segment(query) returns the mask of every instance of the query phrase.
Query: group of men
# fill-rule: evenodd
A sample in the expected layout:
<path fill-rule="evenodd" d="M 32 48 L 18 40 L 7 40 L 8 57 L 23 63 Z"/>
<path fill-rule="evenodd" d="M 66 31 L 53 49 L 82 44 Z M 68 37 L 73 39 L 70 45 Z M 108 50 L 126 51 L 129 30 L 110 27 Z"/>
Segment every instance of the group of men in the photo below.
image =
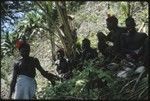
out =
<path fill-rule="evenodd" d="M 99 31 L 97 34 L 98 42 L 98 47 L 99 53 L 103 53 L 102 54 L 105 58 L 105 64 L 112 62 L 110 61 L 117 57 L 116 62 L 120 63 L 120 60 L 124 59 L 124 58 L 136 63 L 138 60 L 142 61 L 144 66 L 147 67 L 149 66 L 149 61 L 148 63 L 149 58 L 148 53 L 149 55 L 149 47 L 148 49 L 149 38 L 146 33 L 137 32 L 136 28 L 136 24 L 134 19 L 132 17 L 128 17 L 125 21 L 126 27 L 122 27 L 118 26 L 118 19 L 114 16 L 110 16 L 106 19 L 107 25 L 107 27 L 110 32 L 109 33 L 106 37 L 106 35 Z M 98 53 L 96 49 L 93 49 L 90 45 L 90 40 L 86 38 L 82 40 L 82 46 L 80 50 L 80 52 L 77 52 L 76 65 L 82 63 L 87 60 L 92 59 L 96 59 L 94 58 L 98 57 Z M 67 73 L 67 72 L 72 70 L 72 63 L 70 63 L 70 61 L 65 60 L 64 56 L 64 52 L 62 49 L 56 52 L 63 57 L 57 59 L 60 60 L 59 64 L 57 64 L 57 71 L 64 71 L 65 69 L 65 72 L 57 72 L 60 73 Z M 112 42 L 114 44 L 110 45 L 108 44 L 108 42 Z M 73 65 L 73 66 L 77 67 L 74 65 Z M 68 65 L 65 65 L 66 64 Z"/>
<path fill-rule="evenodd" d="M 118 24 L 118 19 L 114 16 L 110 16 L 112 17 L 107 18 L 107 28 L 109 29 L 110 33 L 106 36 L 101 32 L 100 31 L 97 35 L 99 40 L 98 47 L 99 51 L 104 55 L 107 57 L 108 56 L 115 56 L 120 55 L 122 57 L 129 57 L 134 59 L 137 60 L 142 56 L 144 56 L 144 53 L 147 53 L 148 49 L 147 50 L 146 46 L 148 43 L 148 39 L 149 41 L 147 34 L 143 33 L 137 32 L 136 27 L 135 29 L 136 25 L 135 21 L 132 17 L 128 17 L 125 22 L 126 26 L 127 27 L 119 27 Z M 110 41 L 113 42 L 113 45 L 111 49 L 111 53 L 108 49 L 108 44 L 107 46 L 106 41 Z"/>

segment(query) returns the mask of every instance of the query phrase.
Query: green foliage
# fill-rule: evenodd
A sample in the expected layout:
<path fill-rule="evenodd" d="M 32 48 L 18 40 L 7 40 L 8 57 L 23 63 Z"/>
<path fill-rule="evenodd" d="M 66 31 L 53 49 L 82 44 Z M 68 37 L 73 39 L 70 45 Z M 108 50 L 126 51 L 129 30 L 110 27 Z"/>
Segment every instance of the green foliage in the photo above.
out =
<path fill-rule="evenodd" d="M 8 31 L 7 33 L 2 35 L 3 37 L 2 36 L 1 47 L 1 57 L 14 55 L 15 49 L 15 43 L 17 38 L 18 40 L 19 36 L 15 33 L 9 34 Z"/>
<path fill-rule="evenodd" d="M 37 94 L 38 98 L 43 99 L 91 99 L 93 100 L 106 98 L 104 99 L 127 99 L 131 100 L 136 99 L 147 99 L 148 91 L 148 76 L 143 76 L 136 87 L 136 88 L 133 92 L 133 89 L 132 89 L 135 84 L 135 80 L 140 76 L 138 75 L 136 76 L 131 79 L 132 78 L 126 79 L 122 79 L 114 77 L 112 72 L 101 68 L 98 68 L 96 64 L 98 64 L 101 62 L 93 60 L 95 61 L 89 61 L 85 62 L 83 68 L 84 68 L 83 71 L 76 70 L 73 70 L 73 77 L 70 79 L 62 82 L 58 81 L 54 87 L 51 86 L 51 84 L 47 84 L 47 86 L 43 88 L 41 92 L 40 90 L 40 98 L 39 96 L 39 92 L 37 92 Z M 108 88 L 106 87 L 91 89 L 87 86 L 90 80 L 93 79 L 97 78 L 97 77 L 103 81 L 106 81 L 107 83 Z"/>
<path fill-rule="evenodd" d="M 84 4 L 86 2 L 84 1 L 69 1 L 71 2 L 66 2 L 68 3 L 67 8 L 70 14 L 71 11 L 71 13 L 74 12 L 74 13 L 78 11 L 80 8 L 80 6 Z"/>
<path fill-rule="evenodd" d="M 14 56 L 5 56 L 1 61 L 1 79 L 5 80 L 6 83 L 5 86 L 8 87 L 10 83 L 10 74 L 12 73 L 13 67 L 12 69 L 14 62 L 15 59 Z"/>
<path fill-rule="evenodd" d="M 42 99 L 61 99 L 61 98 L 65 99 L 70 96 L 72 96 L 78 98 L 84 97 L 85 99 L 87 98 L 91 99 L 94 98 L 98 98 L 98 93 L 97 95 L 98 89 L 90 90 L 91 94 L 89 95 L 88 91 L 87 84 L 91 78 L 91 76 L 93 80 L 95 78 L 94 75 L 98 75 L 98 78 L 104 78 L 101 80 L 109 82 L 108 83 L 108 85 L 113 82 L 112 75 L 111 76 L 110 72 L 105 72 L 101 69 L 97 69 L 94 64 L 94 61 L 89 61 L 85 63 L 83 68 L 85 68 L 84 70 L 80 72 L 81 71 L 75 70 L 73 72 L 73 78 L 62 82 L 61 84 L 61 82 L 57 82 L 56 86 L 54 87 L 53 87 L 48 84 L 47 87 L 40 92 L 43 92 L 43 96 L 39 97 Z"/>

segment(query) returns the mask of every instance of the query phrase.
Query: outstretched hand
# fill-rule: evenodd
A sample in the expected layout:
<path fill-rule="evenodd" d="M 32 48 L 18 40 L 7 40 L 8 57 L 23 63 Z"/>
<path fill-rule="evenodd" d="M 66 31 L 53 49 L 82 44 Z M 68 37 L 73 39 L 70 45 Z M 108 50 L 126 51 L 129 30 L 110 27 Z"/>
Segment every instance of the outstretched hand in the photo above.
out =
<path fill-rule="evenodd" d="M 54 80 L 59 80 L 62 79 L 58 76 L 51 73 L 49 73 L 49 77 Z"/>
<path fill-rule="evenodd" d="M 45 75 L 46 77 L 49 81 L 61 80 L 59 79 L 62 79 L 58 76 L 48 72 L 47 70 Z"/>

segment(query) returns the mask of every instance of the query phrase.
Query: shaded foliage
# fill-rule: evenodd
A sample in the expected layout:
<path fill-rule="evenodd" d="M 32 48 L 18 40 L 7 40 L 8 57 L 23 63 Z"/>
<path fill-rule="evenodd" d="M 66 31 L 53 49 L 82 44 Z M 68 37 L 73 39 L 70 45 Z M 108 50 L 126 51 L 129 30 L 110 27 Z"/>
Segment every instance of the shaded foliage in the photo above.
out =
<path fill-rule="evenodd" d="M 1 37 L 3 37 L 1 43 L 1 57 L 7 56 L 11 56 L 14 55 L 15 49 L 15 45 L 16 39 L 20 38 L 19 37 L 18 34 L 14 33 L 10 35 L 8 32 L 6 34 Z"/>
<path fill-rule="evenodd" d="M 141 78 L 137 85 L 135 90 L 133 90 L 133 88 L 136 82 L 134 82 L 138 79 L 139 75 L 135 75 L 134 77 L 126 79 L 116 77 L 113 72 L 105 69 L 105 67 L 99 67 L 98 64 L 103 62 L 99 62 L 102 60 L 98 60 L 97 62 L 92 61 L 88 61 L 83 65 L 84 69 L 83 71 L 79 71 L 75 69 L 73 72 L 73 77 L 72 79 L 61 82 L 57 82 L 55 87 L 53 87 L 49 84 L 41 91 L 37 93 L 39 99 L 80 99 L 84 100 L 89 99 L 95 100 L 98 99 L 102 100 L 106 100 L 111 99 L 109 100 L 116 99 L 126 99 L 130 100 L 139 99 L 147 99 L 148 97 L 148 76 L 146 75 Z M 99 87 L 93 88 L 94 86 L 93 84 L 92 88 L 89 86 L 89 82 L 90 84 L 94 83 L 95 84 L 97 82 L 92 81 L 91 83 L 91 80 L 97 79 L 97 78 L 102 80 L 102 82 L 105 82 L 103 86 L 102 83 L 99 83 Z"/>

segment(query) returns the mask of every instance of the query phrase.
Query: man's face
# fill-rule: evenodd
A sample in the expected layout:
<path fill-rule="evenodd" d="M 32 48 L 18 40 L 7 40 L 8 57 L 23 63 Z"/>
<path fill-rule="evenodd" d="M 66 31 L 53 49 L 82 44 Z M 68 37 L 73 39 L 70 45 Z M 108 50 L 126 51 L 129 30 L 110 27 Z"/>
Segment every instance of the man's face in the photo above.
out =
<path fill-rule="evenodd" d="M 107 27 L 109 31 L 113 30 L 115 26 L 113 23 L 107 22 L 106 25 L 107 23 Z"/>
<path fill-rule="evenodd" d="M 86 42 L 84 42 L 83 41 L 82 46 L 83 51 L 84 49 L 88 49 L 90 46 L 90 44 Z"/>
<path fill-rule="evenodd" d="M 57 59 L 59 59 L 63 57 L 63 54 L 59 52 L 57 52 Z"/>
<path fill-rule="evenodd" d="M 30 52 L 30 49 L 25 47 L 22 47 L 22 49 L 21 47 L 19 51 L 21 56 L 24 57 L 28 57 Z"/>
<path fill-rule="evenodd" d="M 128 20 L 126 23 L 127 30 L 129 31 L 129 32 L 133 30 L 135 27 L 132 25 L 131 24 Z"/>

